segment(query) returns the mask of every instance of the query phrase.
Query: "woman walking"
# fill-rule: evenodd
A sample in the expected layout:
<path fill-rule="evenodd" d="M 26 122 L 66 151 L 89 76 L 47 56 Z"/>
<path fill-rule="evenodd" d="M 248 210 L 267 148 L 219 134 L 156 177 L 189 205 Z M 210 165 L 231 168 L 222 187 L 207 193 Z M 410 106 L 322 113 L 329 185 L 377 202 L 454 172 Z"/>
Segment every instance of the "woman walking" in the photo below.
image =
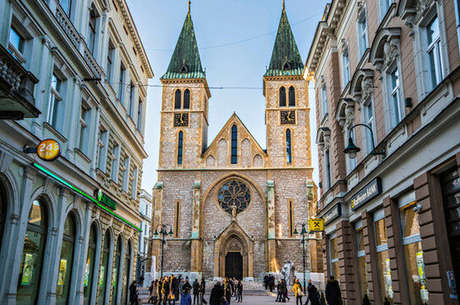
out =
<path fill-rule="evenodd" d="M 154 280 L 156 281 L 152 281 L 150 286 L 149 289 L 149 298 L 148 303 L 157 304 L 158 304 L 158 280 Z"/>
<path fill-rule="evenodd" d="M 236 291 L 237 301 L 235 302 L 242 302 L 243 285 L 241 280 L 238 280 L 238 282 L 236 286 Z"/>
<path fill-rule="evenodd" d="M 297 305 L 303 305 L 302 301 L 303 293 L 302 287 L 298 279 L 297 278 L 293 287 L 293 290 L 295 294 L 296 304 Z"/>
<path fill-rule="evenodd" d="M 139 304 L 138 299 L 138 293 L 137 282 L 135 281 L 133 281 L 129 288 L 130 296 L 130 304 L 133 305 L 137 305 Z"/>
<path fill-rule="evenodd" d="M 201 282 L 199 289 L 199 305 L 206 304 L 207 304 L 207 302 L 204 298 L 204 296 L 206 288 L 206 283 L 204 279 L 202 279 Z"/>

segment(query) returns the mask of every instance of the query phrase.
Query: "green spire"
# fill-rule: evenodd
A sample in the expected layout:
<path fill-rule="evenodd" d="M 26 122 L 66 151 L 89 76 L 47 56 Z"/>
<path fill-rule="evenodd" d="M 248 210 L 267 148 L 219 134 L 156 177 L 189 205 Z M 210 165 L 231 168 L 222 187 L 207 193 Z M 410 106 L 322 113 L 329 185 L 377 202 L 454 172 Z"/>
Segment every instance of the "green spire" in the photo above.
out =
<path fill-rule="evenodd" d="M 187 15 L 181 32 L 172 57 L 166 73 L 165 73 L 161 79 L 198 79 L 206 77 L 202 67 L 193 24 L 190 11 L 190 2 L 189 4 L 189 10 Z"/>
<path fill-rule="evenodd" d="M 266 72 L 264 76 L 283 76 L 302 75 L 304 66 L 287 17 L 283 0 L 283 8 L 275 43 L 273 50 L 269 68 Z"/>

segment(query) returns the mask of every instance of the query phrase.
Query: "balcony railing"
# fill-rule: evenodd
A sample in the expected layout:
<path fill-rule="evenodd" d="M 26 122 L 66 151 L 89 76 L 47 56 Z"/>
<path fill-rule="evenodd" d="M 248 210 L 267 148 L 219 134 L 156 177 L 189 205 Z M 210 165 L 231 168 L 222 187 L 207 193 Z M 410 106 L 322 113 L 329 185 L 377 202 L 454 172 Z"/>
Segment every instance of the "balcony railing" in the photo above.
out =
<path fill-rule="evenodd" d="M 38 80 L 31 72 L 27 71 L 17 59 L 2 45 L 0 45 L 0 119 L 13 119 L 17 120 L 25 118 L 37 118 L 41 112 L 35 107 L 34 90 L 35 84 L 37 84 Z"/>

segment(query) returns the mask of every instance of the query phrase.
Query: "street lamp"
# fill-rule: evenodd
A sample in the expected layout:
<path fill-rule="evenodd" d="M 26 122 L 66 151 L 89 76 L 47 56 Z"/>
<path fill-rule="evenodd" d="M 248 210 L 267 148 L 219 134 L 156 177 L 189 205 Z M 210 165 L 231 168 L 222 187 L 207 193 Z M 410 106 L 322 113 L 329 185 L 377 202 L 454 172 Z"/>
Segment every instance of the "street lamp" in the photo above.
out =
<path fill-rule="evenodd" d="M 348 155 L 350 159 L 355 159 L 357 154 L 361 149 L 355 145 L 351 136 L 351 132 L 354 128 L 358 126 L 362 126 L 368 128 L 371 133 L 372 143 L 372 151 L 369 153 L 372 155 L 381 155 L 385 158 L 385 150 L 380 151 L 376 151 L 375 149 L 374 142 L 374 137 L 373 132 L 371 127 L 365 124 L 356 124 L 350 128 L 349 133 L 350 134 L 347 147 L 345 148 L 343 152 Z"/>
<path fill-rule="evenodd" d="M 306 262 L 305 243 L 305 235 L 309 233 L 308 232 L 306 229 L 307 226 L 308 228 L 308 223 L 304 223 L 300 224 L 297 224 L 295 225 L 293 234 L 296 235 L 300 234 L 299 233 L 297 230 L 297 226 L 301 226 L 302 229 L 300 233 L 302 236 L 302 240 L 301 240 L 303 252 L 303 283 L 304 291 L 305 293 L 306 281 Z"/>
<path fill-rule="evenodd" d="M 161 255 L 160 278 L 164 277 L 163 276 L 163 268 L 164 248 L 164 244 L 166 244 L 165 237 L 169 235 L 173 235 L 174 234 L 172 228 L 172 226 L 167 224 L 159 224 L 156 228 L 153 234 L 157 238 L 160 234 L 162 239 L 161 246 Z M 160 231 L 157 230 L 160 229 Z"/>

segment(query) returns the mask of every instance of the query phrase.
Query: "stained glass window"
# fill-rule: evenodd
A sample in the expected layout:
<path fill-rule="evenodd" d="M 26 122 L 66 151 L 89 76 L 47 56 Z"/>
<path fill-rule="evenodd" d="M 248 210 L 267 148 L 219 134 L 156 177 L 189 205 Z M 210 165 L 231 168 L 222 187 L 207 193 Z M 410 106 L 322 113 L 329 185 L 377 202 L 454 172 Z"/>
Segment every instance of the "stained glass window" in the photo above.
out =
<path fill-rule="evenodd" d="M 238 180 L 231 180 L 231 181 L 224 183 L 221 187 L 218 193 L 218 201 L 221 207 L 228 213 L 232 214 L 233 206 L 235 206 L 238 212 L 242 212 L 249 206 L 251 199 L 251 195 L 249 187 L 244 183 Z"/>

